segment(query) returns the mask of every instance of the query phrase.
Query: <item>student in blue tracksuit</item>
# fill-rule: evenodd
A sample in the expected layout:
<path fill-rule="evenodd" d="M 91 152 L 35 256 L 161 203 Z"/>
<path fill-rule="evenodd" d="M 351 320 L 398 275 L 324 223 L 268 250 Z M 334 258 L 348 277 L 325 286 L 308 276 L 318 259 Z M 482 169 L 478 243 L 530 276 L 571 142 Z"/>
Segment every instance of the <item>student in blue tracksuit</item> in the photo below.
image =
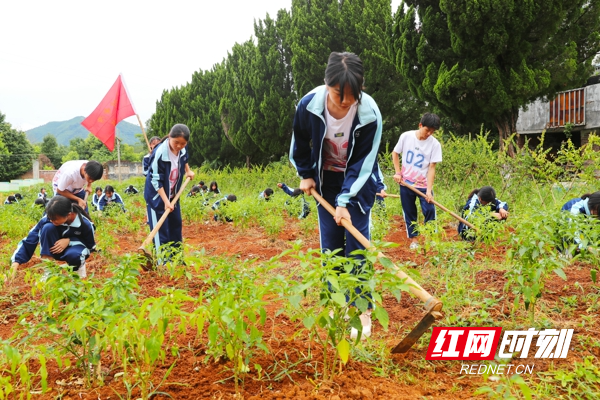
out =
<path fill-rule="evenodd" d="M 237 195 L 231 194 L 226 196 L 219 200 L 215 201 L 211 208 L 215 211 L 213 217 L 214 221 L 218 221 L 222 218 L 228 222 L 233 222 L 233 219 L 224 212 L 228 203 L 235 202 L 237 201 Z"/>
<path fill-rule="evenodd" d="M 111 185 L 107 185 L 104 190 L 104 192 L 100 198 L 98 202 L 98 209 L 103 212 L 106 207 L 109 207 L 114 204 L 119 204 L 122 210 L 126 212 L 125 208 L 124 203 L 121 197 L 118 193 L 115 193 L 114 189 Z"/>
<path fill-rule="evenodd" d="M 152 152 L 144 192 L 144 197 L 147 204 L 147 214 L 151 231 L 168 208 L 170 212 L 154 239 L 154 243 L 157 251 L 161 245 L 170 243 L 174 250 L 182 251 L 182 224 L 180 203 L 171 203 L 182 184 L 184 176 L 193 179 L 195 173 L 189 168 L 187 145 L 189 141 L 190 133 L 189 128 L 183 124 L 175 124 L 169 134 Z"/>
<path fill-rule="evenodd" d="M 288 187 L 285 183 L 278 183 L 277 186 L 283 190 L 287 194 L 293 198 L 300 198 L 300 211 L 298 215 L 298 219 L 304 219 L 309 215 L 310 211 L 310 207 L 308 203 L 304 197 L 304 193 L 301 189 L 297 188 L 298 189 L 292 189 Z M 290 200 L 285 202 L 286 207 L 291 205 Z"/>
<path fill-rule="evenodd" d="M 387 187 L 383 181 L 383 174 L 378 164 L 377 163 L 372 174 L 372 178 L 375 182 L 377 191 L 376 196 L 376 204 L 380 206 L 381 208 L 385 210 L 385 203 L 384 199 L 387 195 L 386 191 Z"/>
<path fill-rule="evenodd" d="M 94 226 L 86 215 L 85 211 L 67 198 L 57 194 L 49 202 L 46 208 L 46 213 L 30 231 L 27 237 L 19 242 L 16 250 L 11 258 L 13 276 L 20 264 L 27 263 L 33 255 L 38 244 L 41 246 L 40 255 L 42 259 L 53 259 L 66 262 L 82 278 L 86 277 L 86 270 L 85 261 L 95 248 Z"/>
<path fill-rule="evenodd" d="M 154 149 L 161 141 L 160 137 L 155 136 L 150 139 L 149 143 L 150 147 L 150 152 L 144 156 L 142 160 L 143 174 L 145 176 L 147 176 L 149 165 L 150 167 L 150 160 L 152 153 Z"/>
<path fill-rule="evenodd" d="M 382 117 L 374 100 L 362 90 L 364 79 L 364 70 L 361 59 L 356 54 L 332 52 L 325 73 L 325 85 L 315 88 L 300 100 L 294 116 L 292 140 L 290 150 L 290 160 L 301 178 L 300 187 L 307 195 L 313 187 L 336 209 L 334 218 L 322 206 L 318 205 L 321 251 L 341 249 L 344 256 L 357 257 L 350 254 L 355 250 L 364 248 L 341 224 L 342 218 L 350 221 L 366 238 L 370 239 L 370 214 L 377 190 L 376 183 L 371 177 L 377 161 L 377 154 L 381 139 L 382 127 Z M 362 336 L 371 336 L 371 318 L 370 310 L 360 316 L 363 327 Z M 350 336 L 355 338 L 358 333 L 355 329 Z"/>
<path fill-rule="evenodd" d="M 134 195 L 139 193 L 138 189 L 133 186 L 134 185 L 129 185 L 124 191 L 125 194 L 130 195 Z"/>
<path fill-rule="evenodd" d="M 94 211 L 99 209 L 99 201 L 103 194 L 103 190 L 101 187 L 97 187 L 96 186 L 94 195 L 92 197 L 92 207 Z"/>
<path fill-rule="evenodd" d="M 569 212 L 574 215 L 578 215 L 593 216 L 600 219 L 600 190 L 591 194 L 585 194 L 578 198 L 572 199 L 562 206 L 561 210 Z M 580 237 L 575 237 L 573 241 L 578 244 L 580 249 L 584 248 Z M 579 236 L 579 232 L 575 235 Z"/>
<path fill-rule="evenodd" d="M 261 200 L 269 201 L 270 200 L 270 196 L 273 195 L 273 191 L 271 188 L 267 188 L 259 194 L 258 199 Z"/>
<path fill-rule="evenodd" d="M 486 186 L 474 190 L 469 194 L 467 202 L 463 209 L 462 215 L 464 219 L 468 221 L 478 210 L 484 210 L 490 213 L 489 216 L 497 221 L 503 221 L 507 219 L 509 215 L 507 203 L 497 199 L 495 190 L 490 186 Z M 458 232 L 461 237 L 466 240 L 475 240 L 474 234 L 464 223 L 460 222 L 458 226 Z"/>

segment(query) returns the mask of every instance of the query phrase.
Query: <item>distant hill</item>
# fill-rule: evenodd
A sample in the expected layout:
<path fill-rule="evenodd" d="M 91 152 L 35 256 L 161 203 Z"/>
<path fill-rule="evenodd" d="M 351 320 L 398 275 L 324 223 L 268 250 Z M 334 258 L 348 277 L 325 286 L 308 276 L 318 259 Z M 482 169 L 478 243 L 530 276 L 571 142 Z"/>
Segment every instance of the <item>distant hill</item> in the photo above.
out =
<path fill-rule="evenodd" d="M 79 116 L 67 121 L 60 121 L 50 122 L 44 125 L 26 131 L 27 137 L 31 143 L 41 143 L 47 134 L 52 134 L 56 139 L 59 144 L 68 146 L 71 139 L 78 138 L 85 138 L 90 134 L 80 123 L 84 120 L 84 116 Z M 117 126 L 118 136 L 122 139 L 122 143 L 126 143 L 132 145 L 139 143 L 139 140 L 134 135 L 142 132 L 140 126 L 122 120 Z"/>

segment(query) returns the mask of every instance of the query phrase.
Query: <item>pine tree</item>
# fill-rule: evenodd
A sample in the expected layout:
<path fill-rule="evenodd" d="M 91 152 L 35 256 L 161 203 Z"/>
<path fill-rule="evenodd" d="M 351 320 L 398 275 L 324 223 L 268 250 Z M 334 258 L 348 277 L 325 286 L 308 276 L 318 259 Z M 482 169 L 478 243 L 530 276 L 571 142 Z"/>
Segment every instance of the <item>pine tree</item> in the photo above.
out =
<path fill-rule="evenodd" d="M 500 146 L 515 131 L 519 108 L 540 97 L 551 96 L 557 91 L 582 84 L 590 74 L 593 57 L 600 49 L 600 37 L 598 33 L 600 9 L 600 0 L 534 0 L 524 1 L 502 0 L 406 0 L 410 7 L 397 26 L 397 33 L 400 37 L 401 53 L 398 67 L 409 81 L 412 92 L 422 100 L 430 102 L 444 114 L 461 123 L 492 121 L 499 131 Z M 510 147 L 506 149 L 511 155 L 514 150 Z"/>

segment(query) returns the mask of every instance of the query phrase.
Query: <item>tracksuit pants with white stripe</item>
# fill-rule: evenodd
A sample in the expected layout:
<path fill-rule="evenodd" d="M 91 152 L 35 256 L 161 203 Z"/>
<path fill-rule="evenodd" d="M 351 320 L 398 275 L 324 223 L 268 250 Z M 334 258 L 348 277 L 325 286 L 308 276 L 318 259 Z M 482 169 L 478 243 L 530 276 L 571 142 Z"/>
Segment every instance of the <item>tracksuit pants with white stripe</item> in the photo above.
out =
<path fill-rule="evenodd" d="M 359 259 L 364 259 L 363 255 L 350 255 L 355 250 L 364 250 L 364 246 L 356 239 L 342 226 L 337 225 L 332 215 L 322 206 L 317 205 L 320 235 L 320 241 L 322 253 L 328 250 L 333 251 L 337 249 L 342 249 L 340 255 Z M 321 195 L 329 204 L 335 207 L 335 202 L 337 195 L 341 192 L 341 188 L 344 180 L 344 173 L 324 171 Z M 358 205 L 348 204 L 347 209 L 350 214 L 352 225 L 359 231 L 370 241 L 370 211 L 364 214 Z M 354 292 L 361 293 L 360 288 L 356 288 Z"/>
<path fill-rule="evenodd" d="M 52 224 L 44 224 L 40 230 L 34 228 L 29 232 L 28 236 L 19 243 L 17 248 L 10 261 L 22 264 L 27 263 L 32 257 L 35 252 L 38 242 L 41 248 L 40 255 L 50 256 L 59 261 L 65 261 L 76 272 L 90 255 L 90 251 L 82 244 L 69 245 L 62 253 L 51 253 L 50 249 L 59 239 L 63 239 L 60 229 Z M 72 242 L 75 238 L 69 238 Z"/>
<path fill-rule="evenodd" d="M 183 239 L 182 236 L 182 221 L 180 204 L 178 201 L 174 206 L 174 210 L 169 214 L 154 238 L 154 244 L 157 251 L 158 252 L 160 246 L 170 242 L 172 242 L 172 246 L 175 250 L 181 248 Z M 148 221 L 151 230 L 153 230 L 158 221 L 164 215 L 164 209 L 156 210 L 147 205 Z"/>
<path fill-rule="evenodd" d="M 420 202 L 422 211 L 425 218 L 425 223 L 436 219 L 436 211 L 434 203 L 429 203 L 421 196 L 419 196 L 408 188 L 407 188 L 400 184 L 400 193 L 404 219 L 405 221 L 408 237 L 411 238 L 418 236 L 418 233 L 416 229 L 416 224 L 418 220 L 418 216 L 416 202 L 417 196 Z M 424 194 L 426 194 L 426 189 L 415 188 Z"/>

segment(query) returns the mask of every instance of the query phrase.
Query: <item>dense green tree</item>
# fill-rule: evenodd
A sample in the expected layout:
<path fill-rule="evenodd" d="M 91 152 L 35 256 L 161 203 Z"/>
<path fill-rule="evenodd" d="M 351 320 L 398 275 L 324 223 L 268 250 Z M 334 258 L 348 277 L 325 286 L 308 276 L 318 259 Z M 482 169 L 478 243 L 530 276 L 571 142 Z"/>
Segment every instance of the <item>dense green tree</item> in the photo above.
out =
<path fill-rule="evenodd" d="M 292 0 L 292 16 L 290 45 L 292 54 L 292 68 L 295 88 L 299 97 L 303 96 L 315 87 L 324 84 L 323 79 L 329 55 L 333 51 L 352 51 L 358 54 L 358 50 L 347 49 L 344 41 L 346 26 L 342 22 L 340 10 L 340 4 L 338 0 Z"/>
<path fill-rule="evenodd" d="M 59 145 L 55 137 L 51 134 L 47 134 L 43 139 L 40 148 L 40 153 L 45 155 L 49 158 L 53 165 L 55 169 L 59 169 L 62 164 L 62 159 L 67 153 L 67 147 Z"/>
<path fill-rule="evenodd" d="M 502 0 L 405 0 L 410 7 L 406 13 L 400 8 L 402 15 L 396 27 L 396 33 L 400 38 L 399 68 L 410 83 L 410 88 L 416 96 L 434 105 L 445 115 L 462 124 L 490 121 L 497 127 L 501 148 L 506 138 L 515 131 L 519 108 L 537 98 L 551 96 L 559 90 L 582 84 L 590 74 L 593 57 L 600 49 L 600 37 L 598 33 L 600 9 L 600 0 L 532 0 L 524 1 Z"/>
<path fill-rule="evenodd" d="M 225 135 L 219 110 L 220 101 L 219 92 L 219 75 L 224 73 L 224 64 L 217 64 L 209 71 L 198 71 L 193 74 L 190 84 L 190 100 L 188 104 L 190 111 L 189 127 L 192 133 L 190 139 L 190 164 L 199 165 L 203 162 L 207 162 L 213 167 L 220 167 L 227 164 L 236 165 L 243 163 L 244 157 L 233 145 Z"/>
<path fill-rule="evenodd" d="M 61 158 L 62 162 L 79 159 L 80 160 L 94 160 L 102 163 L 118 159 L 117 147 L 115 143 L 115 150 L 111 153 L 100 140 L 92 134 L 89 134 L 86 139 L 78 138 L 72 139 L 68 148 L 67 147 L 68 152 Z M 140 153 L 136 153 L 133 146 L 122 143 L 120 145 L 121 161 L 140 162 L 144 152 Z"/>
<path fill-rule="evenodd" d="M 18 178 L 32 168 L 32 160 L 37 157 L 24 132 L 13 129 L 11 124 L 5 121 L 5 115 L 0 112 L 0 181 L 7 181 Z"/>
<path fill-rule="evenodd" d="M 257 40 L 256 51 L 250 83 L 255 97 L 255 111 L 249 116 L 252 127 L 248 132 L 251 138 L 261 151 L 277 160 L 288 151 L 291 138 L 291 132 L 296 100 L 296 96 L 293 90 L 292 70 L 291 66 L 292 56 L 290 47 L 287 41 L 291 24 L 290 14 L 285 10 L 280 10 L 275 21 L 268 16 L 263 20 L 259 20 L 254 27 Z"/>
<path fill-rule="evenodd" d="M 220 101 L 219 110 L 225 135 L 231 142 L 235 148 L 245 156 L 247 167 L 252 163 L 261 163 L 268 160 L 268 155 L 251 139 L 260 133 L 252 131 L 256 128 L 253 123 L 254 116 L 258 111 L 258 102 L 251 83 L 253 77 L 256 54 L 256 47 L 250 40 L 240 44 L 236 43 L 226 59 L 224 66 L 224 74 L 219 75 L 218 86 L 220 90 Z"/>

